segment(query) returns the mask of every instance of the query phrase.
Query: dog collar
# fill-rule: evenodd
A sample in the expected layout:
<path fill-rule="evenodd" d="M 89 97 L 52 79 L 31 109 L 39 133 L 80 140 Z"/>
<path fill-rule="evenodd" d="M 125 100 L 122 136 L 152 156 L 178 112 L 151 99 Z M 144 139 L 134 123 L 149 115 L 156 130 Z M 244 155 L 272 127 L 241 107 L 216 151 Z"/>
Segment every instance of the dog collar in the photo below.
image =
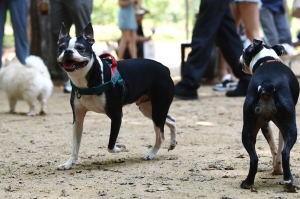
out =
<path fill-rule="evenodd" d="M 282 62 L 282 60 L 278 58 L 271 58 L 273 59 L 264 60 L 260 62 L 255 64 L 252 69 L 252 75 L 256 69 L 266 63 L 273 62 Z"/>
<path fill-rule="evenodd" d="M 273 60 L 268 60 L 265 62 L 282 62 L 282 60 L 278 58 L 277 58 Z M 263 64 L 262 62 L 261 66 Z"/>
<path fill-rule="evenodd" d="M 111 55 L 107 53 L 105 53 L 98 56 L 110 66 L 111 74 L 111 80 L 102 84 L 93 87 L 81 89 L 77 87 L 70 80 L 72 88 L 75 92 L 78 99 L 83 95 L 99 95 L 106 91 L 114 88 L 117 82 L 121 87 L 122 91 L 122 100 L 123 102 L 127 94 L 127 88 L 125 84 L 125 82 L 122 78 L 118 70 L 117 69 L 117 62 L 115 58 Z"/>

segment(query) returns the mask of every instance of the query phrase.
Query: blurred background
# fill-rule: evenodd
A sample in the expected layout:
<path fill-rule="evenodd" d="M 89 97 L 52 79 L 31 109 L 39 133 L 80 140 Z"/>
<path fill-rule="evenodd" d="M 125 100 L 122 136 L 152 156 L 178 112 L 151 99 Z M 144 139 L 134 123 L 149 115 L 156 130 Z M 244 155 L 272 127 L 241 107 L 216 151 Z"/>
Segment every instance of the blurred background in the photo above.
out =
<path fill-rule="evenodd" d="M 142 7 L 149 10 L 150 14 L 144 14 L 143 27 L 145 35 L 152 35 L 151 31 L 155 29 L 155 33 L 152 37 L 152 41 L 154 45 L 155 51 L 154 59 L 158 60 L 170 68 L 173 76 L 180 75 L 181 53 L 180 48 L 182 42 L 190 41 L 195 20 L 195 16 L 198 12 L 199 6 L 201 0 L 180 0 L 176 1 L 170 0 L 142 0 Z M 91 17 L 95 33 L 96 47 L 100 50 L 107 48 L 108 43 L 111 45 L 117 45 L 116 41 L 121 38 L 121 33 L 117 25 L 117 16 L 118 2 L 110 0 L 94 0 L 93 11 Z M 49 49 L 54 47 L 49 46 L 50 28 L 49 23 L 49 15 L 42 15 L 39 10 L 36 0 L 30 0 L 29 15 L 28 19 L 30 22 L 28 33 L 30 41 L 30 53 L 42 57 L 49 69 L 53 79 L 56 79 L 61 71 L 56 67 L 57 63 L 51 63 L 51 59 L 49 59 Z M 14 55 L 14 41 L 13 32 L 11 25 L 9 13 L 7 14 L 8 19 L 5 26 L 4 46 L 2 59 L 11 59 Z M 291 18 L 291 11 L 293 0 L 287 0 L 287 7 L 292 35 L 294 38 L 300 29 L 300 20 L 296 18 Z M 74 36 L 74 28 L 70 30 L 71 36 Z M 113 50 L 111 53 L 114 54 Z"/>

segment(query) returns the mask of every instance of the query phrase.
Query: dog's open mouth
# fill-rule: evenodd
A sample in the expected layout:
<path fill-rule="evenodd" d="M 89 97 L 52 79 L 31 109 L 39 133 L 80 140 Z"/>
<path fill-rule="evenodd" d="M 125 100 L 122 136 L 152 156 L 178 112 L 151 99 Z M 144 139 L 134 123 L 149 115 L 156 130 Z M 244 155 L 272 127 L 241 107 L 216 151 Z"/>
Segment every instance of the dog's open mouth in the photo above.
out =
<path fill-rule="evenodd" d="M 63 69 L 65 70 L 69 72 L 70 72 L 81 69 L 82 68 L 86 66 L 88 62 L 86 61 L 82 62 L 78 62 L 70 60 L 65 61 L 60 63 L 61 67 L 65 68 Z"/>

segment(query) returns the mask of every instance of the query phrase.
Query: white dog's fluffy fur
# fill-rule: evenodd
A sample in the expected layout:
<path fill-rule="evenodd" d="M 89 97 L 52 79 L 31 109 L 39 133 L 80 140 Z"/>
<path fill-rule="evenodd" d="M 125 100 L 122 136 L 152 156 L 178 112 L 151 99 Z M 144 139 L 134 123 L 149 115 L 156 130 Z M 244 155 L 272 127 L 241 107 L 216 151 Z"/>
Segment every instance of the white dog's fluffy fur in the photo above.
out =
<path fill-rule="evenodd" d="M 21 64 L 17 58 L 15 58 L 6 65 L 3 66 L 0 70 L 0 85 L 5 92 L 6 92 L 9 103 L 10 108 L 9 113 L 13 113 L 15 111 L 15 107 L 18 100 L 25 100 L 28 104 L 30 108 L 29 112 L 27 115 L 31 116 L 35 116 L 35 107 L 37 100 L 41 103 L 41 109 L 40 114 L 46 114 L 46 101 L 50 96 L 52 92 L 53 86 L 48 69 L 41 58 L 36 56 L 31 55 L 25 59 L 26 65 Z"/>

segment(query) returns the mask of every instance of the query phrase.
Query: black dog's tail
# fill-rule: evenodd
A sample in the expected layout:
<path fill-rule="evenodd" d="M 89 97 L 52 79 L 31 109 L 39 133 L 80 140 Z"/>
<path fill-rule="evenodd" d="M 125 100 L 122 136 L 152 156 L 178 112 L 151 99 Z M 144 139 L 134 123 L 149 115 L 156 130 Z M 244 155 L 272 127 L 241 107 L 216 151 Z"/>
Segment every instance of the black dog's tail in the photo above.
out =
<path fill-rule="evenodd" d="M 261 84 L 258 88 L 258 93 L 260 97 L 258 104 L 255 109 L 255 113 L 262 116 L 263 117 L 267 120 L 271 120 L 270 119 L 277 111 L 277 110 L 274 103 L 273 94 L 275 92 L 275 88 L 271 82 L 269 81 L 265 81 L 261 83 Z"/>
<path fill-rule="evenodd" d="M 270 81 L 264 81 L 258 88 L 258 94 L 259 94 L 261 99 L 266 100 L 270 99 L 272 96 L 272 95 L 275 91 L 275 89 L 273 85 Z"/>

